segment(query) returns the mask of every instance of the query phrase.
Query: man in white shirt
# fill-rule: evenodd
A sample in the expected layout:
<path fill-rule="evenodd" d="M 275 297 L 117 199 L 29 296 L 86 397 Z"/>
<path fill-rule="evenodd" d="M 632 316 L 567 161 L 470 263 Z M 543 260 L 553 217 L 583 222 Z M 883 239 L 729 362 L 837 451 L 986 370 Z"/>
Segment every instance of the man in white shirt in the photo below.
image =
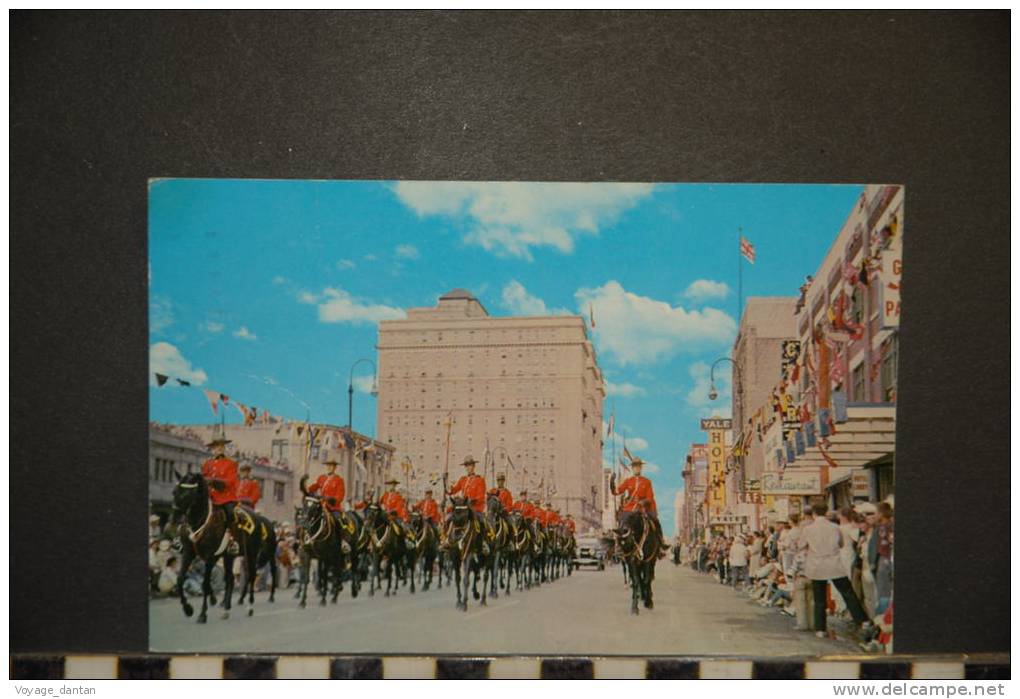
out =
<path fill-rule="evenodd" d="M 749 550 L 742 535 L 738 535 L 734 540 L 730 548 L 729 557 L 731 584 L 736 588 L 739 580 L 746 582 Z"/>
<path fill-rule="evenodd" d="M 800 519 L 800 514 L 791 514 L 788 522 L 784 525 L 778 541 L 779 556 L 780 564 L 785 574 L 790 575 L 794 557 L 796 550 L 797 539 L 799 536 L 799 530 L 798 526 Z"/>
<path fill-rule="evenodd" d="M 806 558 L 804 568 L 804 575 L 811 580 L 813 596 L 814 626 L 819 636 L 824 636 L 826 628 L 826 585 L 830 580 L 846 602 L 848 609 L 856 624 L 864 624 L 868 619 L 857 597 L 853 591 L 840 555 L 843 537 L 839 526 L 825 518 L 828 507 L 823 503 L 816 503 L 812 508 L 815 516 L 814 521 L 803 529 L 800 543 L 802 548 L 806 548 Z"/>

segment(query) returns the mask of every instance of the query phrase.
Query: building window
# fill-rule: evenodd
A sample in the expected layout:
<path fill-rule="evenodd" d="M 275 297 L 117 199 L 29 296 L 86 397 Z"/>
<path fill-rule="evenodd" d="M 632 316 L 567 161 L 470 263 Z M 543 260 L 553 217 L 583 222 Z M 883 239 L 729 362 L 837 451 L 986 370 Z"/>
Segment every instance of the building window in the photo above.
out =
<path fill-rule="evenodd" d="M 850 315 L 852 320 L 855 324 L 862 325 L 864 320 L 863 294 L 860 288 L 855 288 L 851 297 L 851 308 Z"/>
<path fill-rule="evenodd" d="M 883 397 L 884 401 L 894 403 L 896 402 L 897 369 L 898 353 L 898 336 L 895 335 L 889 340 L 886 351 L 882 359 L 881 373 Z"/>
<path fill-rule="evenodd" d="M 281 482 L 274 482 L 274 498 L 277 503 L 283 503 L 285 500 L 285 484 Z"/>
<path fill-rule="evenodd" d="M 864 377 L 865 367 L 865 363 L 863 361 L 853 369 L 852 376 L 852 387 L 851 400 L 858 402 L 867 402 L 867 398 L 865 395 L 865 382 Z"/>

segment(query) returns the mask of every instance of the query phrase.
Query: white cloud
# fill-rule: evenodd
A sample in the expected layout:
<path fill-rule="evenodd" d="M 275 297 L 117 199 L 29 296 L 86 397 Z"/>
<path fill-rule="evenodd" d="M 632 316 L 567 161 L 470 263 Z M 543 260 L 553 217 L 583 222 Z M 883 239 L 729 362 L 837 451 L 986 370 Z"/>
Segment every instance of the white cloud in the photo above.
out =
<path fill-rule="evenodd" d="M 245 326 L 240 327 L 240 328 L 233 332 L 234 336 L 244 340 L 253 341 L 258 337 Z"/>
<path fill-rule="evenodd" d="M 367 261 L 375 261 L 378 259 L 376 255 L 372 254 L 367 254 L 363 256 L 363 259 Z"/>
<path fill-rule="evenodd" d="M 272 280 L 273 284 L 277 285 L 281 285 L 285 284 L 289 281 L 285 276 L 276 275 Z"/>
<path fill-rule="evenodd" d="M 627 382 L 615 383 L 605 380 L 606 391 L 608 396 L 631 397 L 645 395 L 646 392 L 644 388 Z"/>
<path fill-rule="evenodd" d="M 504 286 L 501 296 L 502 306 L 515 315 L 524 316 L 568 315 L 569 311 L 561 308 L 549 309 L 543 300 L 529 293 L 522 284 L 514 279 Z"/>
<path fill-rule="evenodd" d="M 414 245 L 408 244 L 401 244 L 396 247 L 395 253 L 398 258 L 416 260 L 420 255 L 419 251 Z"/>
<path fill-rule="evenodd" d="M 307 292 L 302 292 L 299 296 L 299 300 L 303 303 L 317 305 L 319 321 L 326 323 L 373 323 L 383 320 L 402 319 L 406 316 L 404 310 L 384 305 L 363 302 L 344 290 L 330 287 L 323 290 L 322 294 L 314 294 Z"/>
<path fill-rule="evenodd" d="M 193 367 L 189 361 L 181 354 L 177 347 L 167 342 L 159 342 L 150 346 L 150 383 L 155 386 L 154 373 L 159 373 L 175 379 L 182 379 L 190 382 L 195 385 L 202 385 L 207 379 L 207 375 L 202 369 Z"/>
<path fill-rule="evenodd" d="M 150 299 L 149 313 L 150 321 L 150 332 L 160 333 L 174 323 L 174 319 L 171 300 L 164 296 L 155 296 Z"/>
<path fill-rule="evenodd" d="M 710 367 L 707 363 L 699 361 L 689 366 L 689 373 L 695 384 L 686 394 L 685 401 L 688 406 L 702 413 L 711 411 L 710 415 L 705 416 L 729 417 L 731 410 L 732 367 L 725 363 L 719 365 L 714 374 L 714 383 L 718 396 L 714 401 L 709 398 L 711 387 L 711 372 Z"/>
<path fill-rule="evenodd" d="M 638 451 L 642 451 L 648 448 L 649 444 L 645 439 L 638 437 L 627 437 L 625 441 L 625 445 L 631 452 Z"/>
<path fill-rule="evenodd" d="M 725 299 L 731 291 L 726 283 L 705 279 L 698 279 L 690 284 L 683 293 L 683 297 L 693 302 L 697 302 L 714 299 Z"/>
<path fill-rule="evenodd" d="M 661 468 L 658 464 L 650 462 L 644 462 L 642 469 L 642 473 L 648 475 L 657 474 L 661 472 Z"/>
<path fill-rule="evenodd" d="M 695 350 L 730 344 L 736 333 L 736 324 L 732 317 L 718 309 L 687 310 L 680 306 L 672 306 L 666 302 L 628 292 L 617 281 L 609 281 L 600 288 L 581 288 L 574 294 L 581 309 L 593 308 L 597 324 L 593 332 L 598 350 L 612 356 L 619 364 L 650 363 L 670 356 L 681 350 Z"/>
<path fill-rule="evenodd" d="M 210 333 L 217 334 L 223 331 L 225 327 L 224 324 L 214 321 L 209 320 L 200 325 L 200 329 Z"/>
<path fill-rule="evenodd" d="M 459 182 L 399 182 L 392 188 L 400 201 L 416 212 L 419 217 L 436 216 L 465 220 L 464 242 L 479 246 L 498 255 L 531 259 L 531 248 L 544 246 L 552 247 L 563 253 L 572 253 L 576 237 L 594 234 L 616 221 L 620 214 L 650 195 L 654 185 L 613 183 Z"/>
<path fill-rule="evenodd" d="M 346 259 L 342 259 L 336 262 L 336 268 L 339 270 L 345 270 L 352 269 L 357 265 L 352 260 Z"/>
<path fill-rule="evenodd" d="M 370 394 L 373 387 L 374 379 L 373 375 L 362 375 L 353 377 L 353 386 L 359 393 Z"/>

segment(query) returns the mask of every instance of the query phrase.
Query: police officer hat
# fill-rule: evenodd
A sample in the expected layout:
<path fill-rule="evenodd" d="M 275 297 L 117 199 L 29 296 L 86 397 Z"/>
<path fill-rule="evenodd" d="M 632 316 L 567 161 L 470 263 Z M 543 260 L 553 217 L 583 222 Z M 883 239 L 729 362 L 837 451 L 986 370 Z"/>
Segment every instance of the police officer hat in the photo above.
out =
<path fill-rule="evenodd" d="M 227 439 L 224 437 L 214 437 L 206 446 L 211 448 L 217 446 L 232 443 L 232 440 Z"/>
<path fill-rule="evenodd" d="M 431 495 L 433 494 L 433 490 L 431 488 L 427 488 L 424 492 L 425 495 Z"/>
<path fill-rule="evenodd" d="M 383 482 L 387 485 L 394 484 L 399 484 L 399 480 L 394 477 L 392 477 Z"/>
<path fill-rule="evenodd" d="M 332 458 L 322 463 L 322 464 L 327 466 L 330 465 L 338 465 L 338 462 L 334 459 Z"/>
<path fill-rule="evenodd" d="M 242 471 L 249 471 L 253 468 L 252 467 L 250 463 L 243 463 L 239 465 L 239 470 Z"/>
<path fill-rule="evenodd" d="M 504 480 L 505 482 L 506 478 L 505 474 L 501 473 L 496 475 L 496 480 L 499 481 Z"/>
<path fill-rule="evenodd" d="M 474 465 L 478 463 L 471 455 L 467 455 L 461 465 L 465 466 L 470 465 Z"/>

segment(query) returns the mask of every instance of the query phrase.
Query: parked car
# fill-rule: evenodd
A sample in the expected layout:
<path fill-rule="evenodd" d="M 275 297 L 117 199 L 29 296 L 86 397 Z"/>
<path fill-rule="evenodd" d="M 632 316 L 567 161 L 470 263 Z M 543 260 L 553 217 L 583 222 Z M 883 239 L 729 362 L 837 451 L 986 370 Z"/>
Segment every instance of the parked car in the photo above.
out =
<path fill-rule="evenodd" d="M 571 562 L 575 570 L 583 566 L 591 566 L 596 568 L 601 571 L 605 569 L 605 563 L 606 549 L 603 541 L 597 537 L 581 537 L 577 539 L 577 544 L 575 556 Z"/>

